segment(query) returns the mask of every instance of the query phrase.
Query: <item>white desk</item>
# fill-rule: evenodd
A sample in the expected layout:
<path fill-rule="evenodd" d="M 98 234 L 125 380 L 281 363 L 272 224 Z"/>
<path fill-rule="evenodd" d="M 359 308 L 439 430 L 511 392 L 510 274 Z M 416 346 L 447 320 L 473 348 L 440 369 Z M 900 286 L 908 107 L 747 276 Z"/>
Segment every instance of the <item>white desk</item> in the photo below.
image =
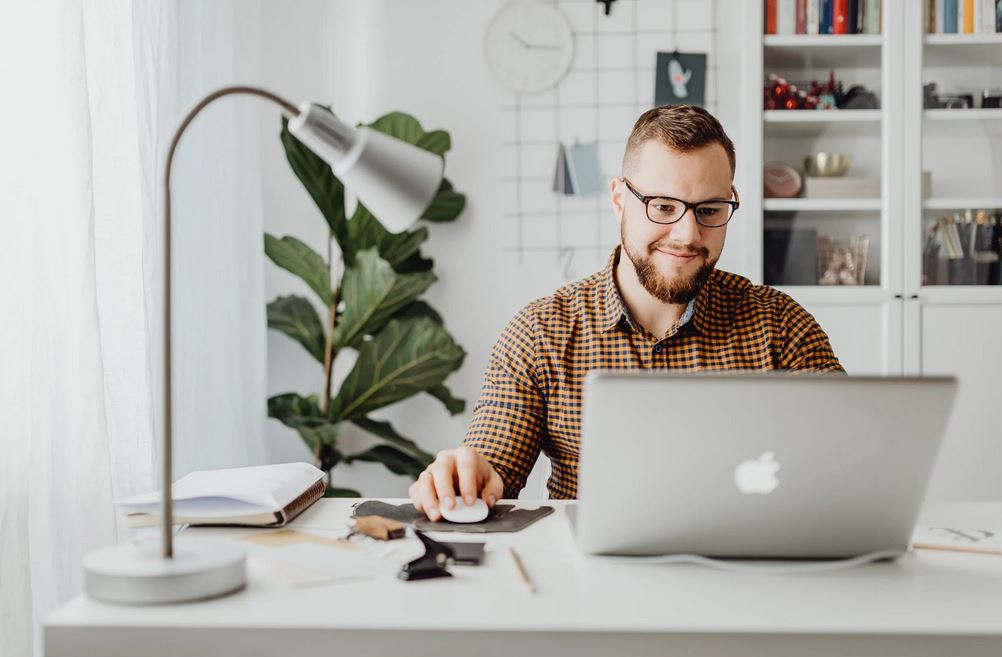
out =
<path fill-rule="evenodd" d="M 1002 557 L 921 551 L 894 563 L 875 564 L 847 571 L 808 575 L 733 574 L 690 565 L 630 565 L 580 557 L 574 552 L 562 506 L 556 513 L 518 534 L 487 536 L 494 548 L 482 567 L 453 567 L 454 578 L 409 582 L 389 578 L 295 589 L 251 560 L 248 589 L 232 596 L 204 602 L 156 607 L 119 607 L 95 602 L 81 595 L 49 616 L 45 625 L 45 654 L 50 657 L 191 656 L 289 657 L 326 655 L 440 655 L 485 656 L 654 654 L 691 656 L 827 655 L 1002 656 Z M 924 521 L 993 527 L 1002 524 L 1002 504 L 978 503 L 926 509 Z M 321 500 L 294 522 L 292 526 L 341 527 L 347 522 L 351 501 Z M 516 545 L 539 590 L 534 596 L 524 587 L 504 546 Z M 247 530 L 190 530 L 231 536 Z"/>

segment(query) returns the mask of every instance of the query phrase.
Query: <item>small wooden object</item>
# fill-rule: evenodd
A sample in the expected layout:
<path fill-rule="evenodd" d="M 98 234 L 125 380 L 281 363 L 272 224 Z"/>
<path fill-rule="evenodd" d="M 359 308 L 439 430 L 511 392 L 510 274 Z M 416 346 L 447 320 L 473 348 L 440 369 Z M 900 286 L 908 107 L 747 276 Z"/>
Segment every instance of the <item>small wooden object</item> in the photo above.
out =
<path fill-rule="evenodd" d="M 353 533 L 357 532 L 378 540 L 387 541 L 402 538 L 405 536 L 406 525 L 400 522 L 380 516 L 367 516 L 356 519 L 355 526 Z"/>

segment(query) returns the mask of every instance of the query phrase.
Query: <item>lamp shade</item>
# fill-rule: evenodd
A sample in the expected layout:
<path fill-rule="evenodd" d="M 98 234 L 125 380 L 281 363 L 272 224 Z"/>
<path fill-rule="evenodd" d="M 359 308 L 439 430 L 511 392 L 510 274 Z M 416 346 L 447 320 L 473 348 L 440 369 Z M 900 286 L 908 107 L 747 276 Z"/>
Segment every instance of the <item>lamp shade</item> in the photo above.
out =
<path fill-rule="evenodd" d="M 441 184 L 444 165 L 443 159 L 435 154 L 369 128 L 351 128 L 325 109 L 309 103 L 302 103 L 299 108 L 299 115 L 289 121 L 288 130 L 306 146 L 330 164 L 336 176 L 381 223 L 389 232 L 398 233 L 409 228 L 418 220 L 434 198 Z"/>

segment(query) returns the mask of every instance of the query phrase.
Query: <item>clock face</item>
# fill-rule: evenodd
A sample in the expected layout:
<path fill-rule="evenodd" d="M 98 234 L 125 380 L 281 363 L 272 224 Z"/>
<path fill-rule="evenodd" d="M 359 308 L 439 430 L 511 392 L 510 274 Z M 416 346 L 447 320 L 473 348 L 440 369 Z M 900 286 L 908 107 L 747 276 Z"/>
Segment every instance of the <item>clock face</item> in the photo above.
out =
<path fill-rule="evenodd" d="M 505 6 L 495 15 L 487 29 L 485 42 L 487 63 L 493 74 L 504 84 L 516 92 L 527 93 L 542 91 L 554 85 L 565 75 L 571 64 L 573 53 L 573 35 L 569 24 L 565 18 L 555 7 L 532 0 L 518 0 Z"/>

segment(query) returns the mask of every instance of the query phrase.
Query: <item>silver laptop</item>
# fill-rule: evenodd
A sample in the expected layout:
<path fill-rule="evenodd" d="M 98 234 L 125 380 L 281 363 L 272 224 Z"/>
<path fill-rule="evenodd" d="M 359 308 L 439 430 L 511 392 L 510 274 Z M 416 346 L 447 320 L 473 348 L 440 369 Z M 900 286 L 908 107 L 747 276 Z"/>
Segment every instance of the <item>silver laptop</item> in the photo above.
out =
<path fill-rule="evenodd" d="M 906 550 L 955 396 L 957 382 L 952 378 L 847 377 L 842 375 L 773 373 L 681 374 L 594 371 L 586 377 L 577 504 L 571 514 L 577 544 L 583 553 L 637 555 L 688 553 L 717 557 L 816 558 L 848 557 L 888 549 Z"/>

